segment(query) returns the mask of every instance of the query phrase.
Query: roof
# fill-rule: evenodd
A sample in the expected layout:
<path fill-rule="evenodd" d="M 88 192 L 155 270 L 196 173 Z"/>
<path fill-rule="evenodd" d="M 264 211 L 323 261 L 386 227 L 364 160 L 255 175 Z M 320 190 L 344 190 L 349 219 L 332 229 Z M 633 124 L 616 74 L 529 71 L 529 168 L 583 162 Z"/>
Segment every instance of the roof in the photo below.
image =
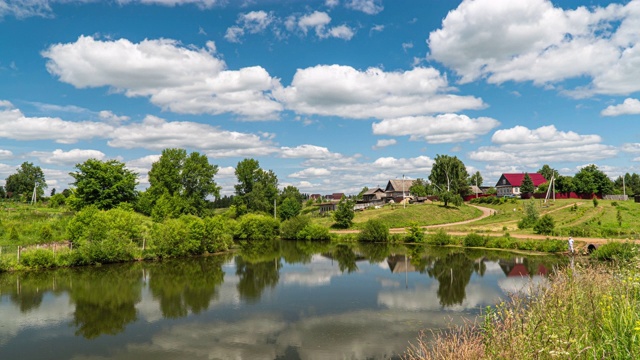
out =
<path fill-rule="evenodd" d="M 474 185 L 473 184 L 470 188 L 472 194 L 481 194 L 484 192 L 480 188 Z"/>
<path fill-rule="evenodd" d="M 378 192 L 384 192 L 381 188 L 377 187 L 378 188 L 370 189 L 363 194 L 364 195 L 373 195 Z"/>
<path fill-rule="evenodd" d="M 504 173 L 496 185 L 496 187 L 499 186 L 509 185 L 515 187 L 520 187 L 524 179 L 525 173 Z M 538 173 L 527 173 L 531 179 L 533 183 L 534 187 L 536 187 L 548 181 L 540 174 Z M 501 181 L 504 177 L 507 181 L 507 184 L 501 184 Z"/>
<path fill-rule="evenodd" d="M 412 186 L 415 180 L 409 180 L 395 179 L 393 180 L 389 180 L 389 181 L 386 188 L 385 187 L 385 192 L 392 191 L 404 191 L 408 192 L 410 187 Z M 404 181 L 404 185 L 403 187 L 403 183 Z"/>

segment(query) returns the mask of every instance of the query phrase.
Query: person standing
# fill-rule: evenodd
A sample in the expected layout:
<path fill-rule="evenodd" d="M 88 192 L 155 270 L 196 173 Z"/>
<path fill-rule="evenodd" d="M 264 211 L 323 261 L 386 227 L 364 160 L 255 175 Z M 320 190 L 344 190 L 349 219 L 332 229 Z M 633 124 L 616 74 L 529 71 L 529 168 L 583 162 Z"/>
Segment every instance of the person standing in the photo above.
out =
<path fill-rule="evenodd" d="M 574 241 L 572 237 L 570 236 L 568 240 L 569 253 L 574 254 Z"/>

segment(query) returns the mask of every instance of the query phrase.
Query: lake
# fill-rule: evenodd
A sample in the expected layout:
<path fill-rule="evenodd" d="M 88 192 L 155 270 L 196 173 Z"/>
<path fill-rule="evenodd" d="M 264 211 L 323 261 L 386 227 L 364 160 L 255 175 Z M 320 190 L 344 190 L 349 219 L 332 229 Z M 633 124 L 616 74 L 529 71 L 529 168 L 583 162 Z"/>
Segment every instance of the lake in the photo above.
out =
<path fill-rule="evenodd" d="M 536 256 L 455 248 L 434 248 L 419 246 L 393 246 L 377 244 L 343 245 L 308 242 L 243 243 L 239 250 L 231 254 L 153 262 L 143 262 L 35 272 L 0 274 L 0 359 L 154 359 L 386 359 L 399 357 L 423 330 L 437 330 L 475 319 L 483 309 L 505 299 L 505 294 L 539 282 L 567 260 L 560 257 Z"/>

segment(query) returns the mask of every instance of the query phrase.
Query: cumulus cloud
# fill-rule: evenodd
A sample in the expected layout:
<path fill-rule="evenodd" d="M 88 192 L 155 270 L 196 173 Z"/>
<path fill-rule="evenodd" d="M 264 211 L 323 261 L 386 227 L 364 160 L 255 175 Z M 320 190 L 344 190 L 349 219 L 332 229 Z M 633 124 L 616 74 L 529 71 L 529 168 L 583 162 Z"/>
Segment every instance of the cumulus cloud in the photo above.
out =
<path fill-rule="evenodd" d="M 198 114 L 210 114 L 233 113 L 251 120 L 275 119 L 283 107 L 271 98 L 269 93 L 275 88 L 280 86 L 278 80 L 271 77 L 266 70 L 258 66 L 244 68 L 237 70 L 227 70 L 224 62 L 214 56 L 215 45 L 212 41 L 208 43 L 206 48 L 185 47 L 175 40 L 166 39 L 144 40 L 138 43 L 133 43 L 126 39 L 101 41 L 89 36 L 80 36 L 76 42 L 54 44 L 41 53 L 47 60 L 47 70 L 61 81 L 79 88 L 98 87 L 108 86 L 117 92 L 122 92 L 128 97 L 148 97 L 152 103 L 164 109 L 179 113 Z"/>
<path fill-rule="evenodd" d="M 57 149 L 52 152 L 46 152 L 38 151 L 29 153 L 30 156 L 37 157 L 39 161 L 45 164 L 66 165 L 74 165 L 85 161 L 91 158 L 99 160 L 103 160 L 106 156 L 102 151 L 87 149 L 86 150 L 80 149 L 73 149 L 68 151 L 64 151 L 61 149 Z"/>
<path fill-rule="evenodd" d="M 290 86 L 274 91 L 275 97 L 291 109 L 299 113 L 342 117 L 356 119 L 379 118 L 390 118 L 441 112 L 452 112 L 464 109 L 479 109 L 485 106 L 482 100 L 471 96 L 462 96 L 445 93 L 451 90 L 446 79 L 438 70 L 431 68 L 416 68 L 407 71 L 387 72 L 377 68 L 370 68 L 365 71 L 360 71 L 348 66 L 332 65 L 319 65 L 314 67 L 297 70 Z"/>
<path fill-rule="evenodd" d="M 341 25 L 329 28 L 327 27 L 331 21 L 331 17 L 325 12 L 319 11 L 315 11 L 312 13 L 300 16 L 299 18 L 295 16 L 291 16 L 285 21 L 285 25 L 288 30 L 291 31 L 299 30 L 306 36 L 310 30 L 313 30 L 318 38 L 323 39 L 332 37 L 346 40 L 350 40 L 355 35 L 355 31 L 347 25 Z"/>
<path fill-rule="evenodd" d="M 297 178 L 295 179 L 301 178 L 305 179 L 314 178 L 324 178 L 330 175 L 331 175 L 331 171 L 327 169 L 321 168 L 317 168 L 311 167 L 298 172 L 293 173 L 288 176 L 291 178 Z"/>
<path fill-rule="evenodd" d="M 445 143 L 458 142 L 472 140 L 487 133 L 500 124 L 497 120 L 486 117 L 481 117 L 476 119 L 472 119 L 465 115 L 451 114 L 442 114 L 434 117 L 430 116 L 406 117 L 391 119 L 386 119 L 378 123 L 372 124 L 373 133 L 377 135 L 402 136 L 409 135 L 411 141 L 424 140 L 430 143 Z"/>
<path fill-rule="evenodd" d="M 510 129 L 497 130 L 492 137 L 492 142 L 498 146 L 482 147 L 468 154 L 471 160 L 485 161 L 503 165 L 539 166 L 544 163 L 586 161 L 591 161 L 614 157 L 618 151 L 615 147 L 603 144 L 600 135 L 581 135 L 571 131 L 566 132 L 557 130 L 552 124 L 535 129 L 530 129 L 523 126 L 516 126 Z"/>
<path fill-rule="evenodd" d="M 465 0 L 443 20 L 441 28 L 429 34 L 430 57 L 453 69 L 459 75 L 462 84 L 484 78 L 491 83 L 502 83 L 508 81 L 531 81 L 535 84 L 541 85 L 579 77 L 586 77 L 592 80 L 588 87 L 567 92 L 578 97 L 596 93 L 607 94 L 626 94 L 640 90 L 640 68 L 635 65 L 640 61 L 640 53 L 635 51 L 640 31 L 640 1 L 631 1 L 624 5 L 611 4 L 606 7 L 579 8 L 568 10 L 556 7 L 549 0 Z"/>
<path fill-rule="evenodd" d="M 262 11 L 252 11 L 247 13 L 239 14 L 235 25 L 227 29 L 225 37 L 228 41 L 237 43 L 241 41 L 242 36 L 247 32 L 251 34 L 261 33 L 271 24 L 274 22 L 275 18 L 273 14 Z"/>
<path fill-rule="evenodd" d="M 54 140 L 59 143 L 67 144 L 74 143 L 80 140 L 90 139 L 96 137 L 104 137 L 113 130 L 112 126 L 98 122 L 82 121 L 78 122 L 66 121 L 59 118 L 43 117 L 27 117 L 18 109 L 13 108 L 10 102 L 6 101 L 0 101 L 0 137 L 18 140 Z"/>
<path fill-rule="evenodd" d="M 632 98 L 626 98 L 622 104 L 609 106 L 601 112 L 601 115 L 606 116 L 616 116 L 625 115 L 640 114 L 640 100 Z"/>
<path fill-rule="evenodd" d="M 13 158 L 13 154 L 12 151 L 8 150 L 0 149 L 0 160 L 4 160 Z"/>
<path fill-rule="evenodd" d="M 110 134 L 108 144 L 110 146 L 130 149 L 135 148 L 143 148 L 153 150 L 161 150 L 167 148 L 183 148 L 196 149 L 204 152 L 209 156 L 221 157 L 236 156 L 252 156 L 269 154 L 277 151 L 268 140 L 263 140 L 259 135 L 224 130 L 209 125 L 193 122 L 176 121 L 170 122 L 154 116 L 149 115 L 142 122 L 129 124 L 116 129 Z"/>
<path fill-rule="evenodd" d="M 99 118 L 105 122 L 116 125 L 127 121 L 131 119 L 127 116 L 119 116 L 115 114 L 111 111 L 105 110 L 103 110 L 98 113 Z"/>
<path fill-rule="evenodd" d="M 381 139 L 377 141 L 376 145 L 371 148 L 375 150 L 377 149 L 381 149 L 390 146 L 394 145 L 398 142 L 394 139 Z"/>
<path fill-rule="evenodd" d="M 293 148 L 289 147 L 282 147 L 280 152 L 280 156 L 284 158 L 301 158 L 310 159 L 333 160 L 338 159 L 344 157 L 340 154 L 331 152 L 328 148 L 308 144 L 304 144 Z"/>
<path fill-rule="evenodd" d="M 381 0 L 349 0 L 346 4 L 347 7 L 355 10 L 363 12 L 369 15 L 374 15 L 382 11 L 384 8 Z"/>

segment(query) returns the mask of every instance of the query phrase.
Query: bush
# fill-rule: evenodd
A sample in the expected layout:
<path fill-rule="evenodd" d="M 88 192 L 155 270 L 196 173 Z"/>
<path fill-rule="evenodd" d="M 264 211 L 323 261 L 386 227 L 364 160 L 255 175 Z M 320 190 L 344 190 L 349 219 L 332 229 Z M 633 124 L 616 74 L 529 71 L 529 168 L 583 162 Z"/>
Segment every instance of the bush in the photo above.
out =
<path fill-rule="evenodd" d="M 387 242 L 389 238 L 389 228 L 382 221 L 374 219 L 369 219 L 364 225 L 364 227 L 358 236 L 358 240 L 364 242 L 368 241 L 371 242 Z"/>
<path fill-rule="evenodd" d="M 322 226 L 317 224 L 309 224 L 296 235 L 299 240 L 308 240 L 323 241 L 327 241 L 331 239 L 331 235 L 328 228 Z"/>
<path fill-rule="evenodd" d="M 228 219 L 221 216 L 216 216 L 204 219 L 205 233 L 204 237 L 202 240 L 202 248 L 209 253 L 213 253 L 228 250 L 233 244 L 233 235 L 237 226 L 236 220 Z"/>
<path fill-rule="evenodd" d="M 278 220 L 266 215 L 252 214 L 248 214 L 241 217 L 235 237 L 242 240 L 272 240 L 277 238 L 279 234 L 279 224 Z"/>
<path fill-rule="evenodd" d="M 524 216 L 518 223 L 518 228 L 523 229 L 530 228 L 534 226 L 538 220 L 539 216 L 538 211 L 536 207 L 535 201 L 533 199 L 525 203 L 524 208 Z"/>
<path fill-rule="evenodd" d="M 513 239 L 507 236 L 502 236 L 504 237 L 495 237 L 489 238 L 486 242 L 485 246 L 489 248 L 510 249 L 516 249 L 517 247 L 517 242 Z"/>
<path fill-rule="evenodd" d="M 593 201 L 593 206 L 596 207 L 597 207 L 599 203 L 597 198 L 595 196 L 592 201 Z"/>
<path fill-rule="evenodd" d="M 601 261 L 603 260 L 612 261 L 610 260 L 621 261 L 627 261 L 632 259 L 637 253 L 638 249 L 636 245 L 632 243 L 628 242 L 609 242 L 597 248 L 591 255 L 591 257 Z"/>
<path fill-rule="evenodd" d="M 448 234 L 442 229 L 438 229 L 436 232 L 428 237 L 428 243 L 434 245 L 449 245 L 453 243 L 452 237 Z"/>
<path fill-rule="evenodd" d="M 555 224 L 553 218 L 549 215 L 547 214 L 543 216 L 538 220 L 536 222 L 533 229 L 535 233 L 549 235 L 553 233 L 555 226 Z"/>
<path fill-rule="evenodd" d="M 190 229 L 186 219 L 166 219 L 163 223 L 155 224 L 152 231 L 153 244 L 157 255 L 164 258 L 169 257 L 179 257 L 197 254 L 200 249 L 201 242 L 197 239 L 192 238 Z"/>
<path fill-rule="evenodd" d="M 55 260 L 53 252 L 51 250 L 43 249 L 31 249 L 25 251 L 21 253 L 20 259 L 20 263 L 31 268 L 36 269 L 49 268 L 55 266 Z"/>
<path fill-rule="evenodd" d="M 64 206 L 66 201 L 66 198 L 61 192 L 50 197 L 48 203 L 49 207 L 54 208 L 59 208 L 60 206 Z"/>
<path fill-rule="evenodd" d="M 291 240 L 295 240 L 299 239 L 298 234 L 307 226 L 311 223 L 311 219 L 306 216 L 296 216 L 284 221 L 281 226 L 280 231 L 280 235 L 282 239 Z"/>
<path fill-rule="evenodd" d="M 463 245 L 466 247 L 481 247 L 485 246 L 486 240 L 484 237 L 476 233 L 469 233 L 463 240 Z"/>
<path fill-rule="evenodd" d="M 409 243 L 421 243 L 425 241 L 425 231 L 418 224 L 414 222 L 415 223 L 411 223 L 409 227 L 407 227 L 407 234 L 405 237 L 405 241 Z"/>
<path fill-rule="evenodd" d="M 339 228 L 348 228 L 352 225 L 352 221 L 355 216 L 355 213 L 353 209 L 354 203 L 353 201 L 344 198 L 340 200 L 340 201 L 335 212 L 333 214 L 333 218 L 335 222 L 335 226 Z"/>

